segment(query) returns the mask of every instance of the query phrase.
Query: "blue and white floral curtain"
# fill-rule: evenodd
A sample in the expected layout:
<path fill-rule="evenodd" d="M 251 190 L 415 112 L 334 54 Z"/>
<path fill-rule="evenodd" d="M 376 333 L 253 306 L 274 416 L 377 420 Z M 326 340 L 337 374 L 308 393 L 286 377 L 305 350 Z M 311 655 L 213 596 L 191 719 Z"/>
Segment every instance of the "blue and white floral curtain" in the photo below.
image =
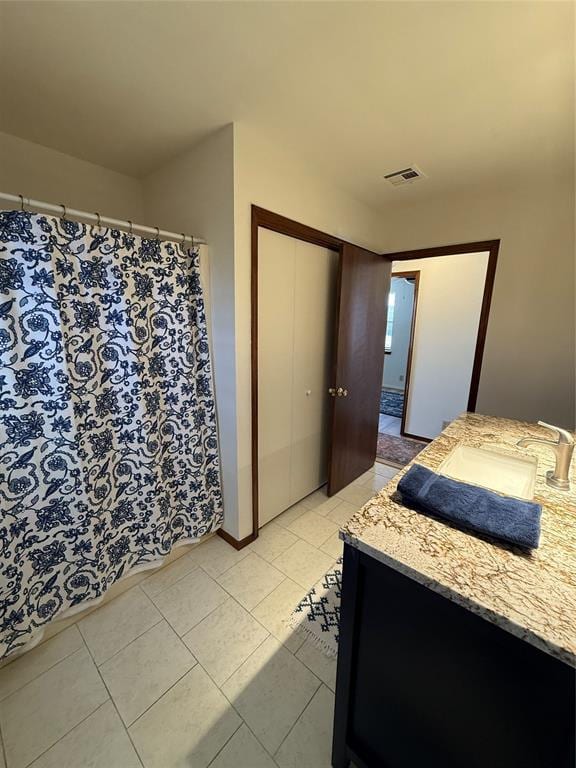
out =
<path fill-rule="evenodd" d="M 221 526 L 222 514 L 217 435 L 205 314 L 199 272 L 199 255 L 178 245 L 28 212 L 0 212 L 0 658 L 35 640 L 46 622 L 100 597 L 116 581 L 130 571 L 159 561 L 178 543 L 193 541 Z"/>

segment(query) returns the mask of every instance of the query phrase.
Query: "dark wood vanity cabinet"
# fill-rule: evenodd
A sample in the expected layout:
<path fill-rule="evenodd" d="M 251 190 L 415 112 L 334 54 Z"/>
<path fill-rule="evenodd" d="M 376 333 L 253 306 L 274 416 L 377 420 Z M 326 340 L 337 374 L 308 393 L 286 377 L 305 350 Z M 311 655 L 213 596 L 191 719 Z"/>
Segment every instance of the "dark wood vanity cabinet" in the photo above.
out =
<path fill-rule="evenodd" d="M 341 617 L 332 760 L 333 768 L 344 768 L 352 762 L 359 768 L 575 768 L 575 669 L 351 546 L 345 544 Z"/>

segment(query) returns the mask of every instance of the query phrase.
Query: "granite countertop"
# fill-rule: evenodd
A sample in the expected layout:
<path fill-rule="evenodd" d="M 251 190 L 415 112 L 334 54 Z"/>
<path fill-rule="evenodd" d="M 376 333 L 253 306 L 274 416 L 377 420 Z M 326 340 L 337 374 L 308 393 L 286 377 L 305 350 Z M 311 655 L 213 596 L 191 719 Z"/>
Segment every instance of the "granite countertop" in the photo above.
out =
<path fill-rule="evenodd" d="M 545 472 L 554 467 L 554 454 L 544 446 L 517 447 L 516 442 L 524 436 L 550 438 L 550 431 L 534 424 L 474 414 L 465 414 L 456 420 L 416 458 L 415 462 L 435 470 L 458 443 L 535 456 L 538 460 L 535 500 L 542 504 L 540 547 L 529 554 L 512 546 L 462 531 L 445 523 L 406 508 L 400 504 L 396 488 L 399 480 L 412 464 L 407 466 L 381 491 L 348 521 L 339 534 L 344 541 L 570 665 L 576 667 L 576 475 L 574 463 L 571 470 L 571 491 L 563 492 L 546 485 Z"/>

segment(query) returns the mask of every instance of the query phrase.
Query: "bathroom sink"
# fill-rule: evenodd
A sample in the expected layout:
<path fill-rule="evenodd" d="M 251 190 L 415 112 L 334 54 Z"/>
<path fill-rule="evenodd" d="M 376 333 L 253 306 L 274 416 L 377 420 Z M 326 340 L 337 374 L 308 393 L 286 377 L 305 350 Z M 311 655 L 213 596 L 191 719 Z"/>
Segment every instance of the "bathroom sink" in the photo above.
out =
<path fill-rule="evenodd" d="M 439 473 L 452 479 L 483 487 L 506 495 L 529 500 L 533 499 L 536 478 L 537 458 L 501 453 L 496 451 L 464 445 L 458 445 L 447 457 L 438 469 Z"/>

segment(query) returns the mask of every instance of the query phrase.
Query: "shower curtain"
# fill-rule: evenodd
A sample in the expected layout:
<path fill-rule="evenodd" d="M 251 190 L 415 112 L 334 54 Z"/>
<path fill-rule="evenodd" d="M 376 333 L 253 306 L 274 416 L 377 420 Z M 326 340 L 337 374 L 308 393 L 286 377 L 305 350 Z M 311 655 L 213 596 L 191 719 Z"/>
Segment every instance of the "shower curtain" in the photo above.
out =
<path fill-rule="evenodd" d="M 38 638 L 43 626 L 60 615 L 78 610 L 88 601 L 99 599 L 113 583 L 132 570 L 158 564 L 176 544 L 193 541 L 221 526 L 223 518 L 214 397 L 198 253 L 174 244 L 24 211 L 0 212 L 0 659 Z"/>

